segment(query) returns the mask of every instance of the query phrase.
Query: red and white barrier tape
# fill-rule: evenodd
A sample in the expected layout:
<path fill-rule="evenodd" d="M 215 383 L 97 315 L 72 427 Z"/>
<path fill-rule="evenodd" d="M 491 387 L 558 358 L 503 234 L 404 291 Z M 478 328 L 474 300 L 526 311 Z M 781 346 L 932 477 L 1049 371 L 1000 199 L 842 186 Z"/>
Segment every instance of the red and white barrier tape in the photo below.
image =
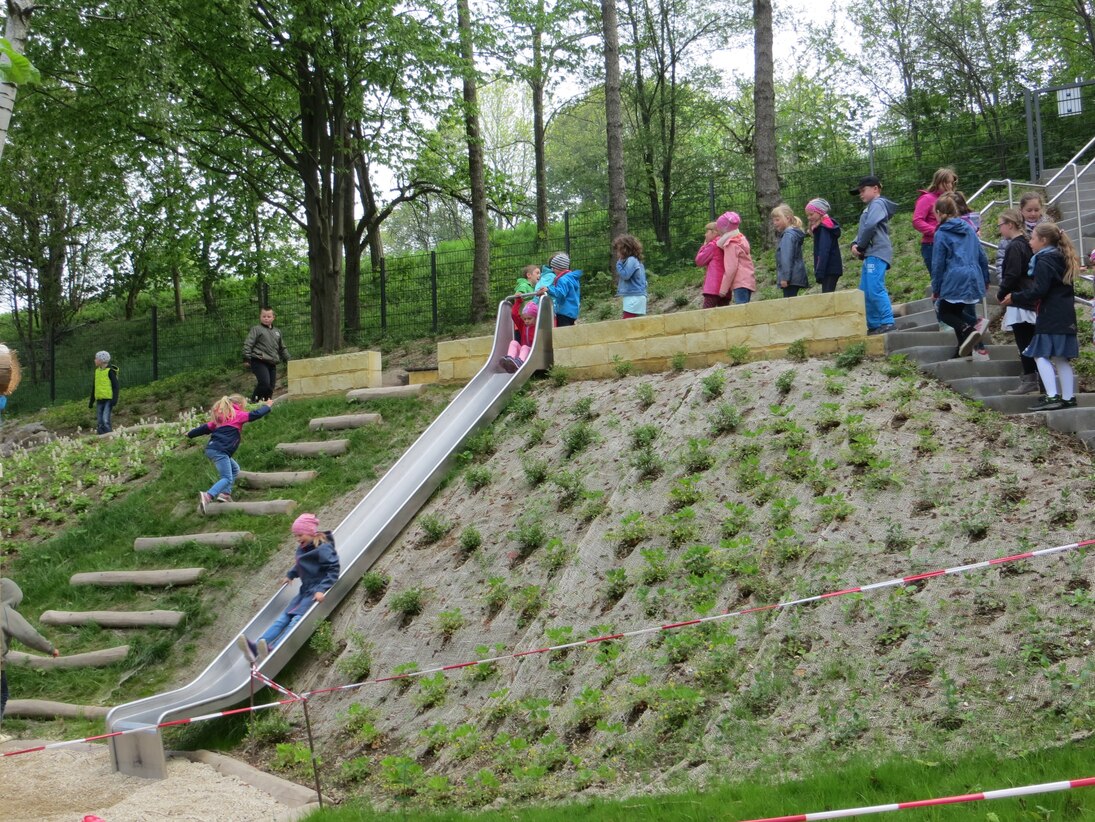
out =
<path fill-rule="evenodd" d="M 63 741 L 18 751 L 2 752 L 0 756 L 5 757 L 51 749 L 84 742 L 97 741 L 127 734 L 176 726 L 305 701 L 314 696 L 353 690 L 369 685 L 402 680 L 529 656 L 593 645 L 598 643 L 655 633 L 767 611 L 781 609 L 915 582 L 941 576 L 960 574 L 1027 559 L 1038 558 L 1069 551 L 1095 544 L 1095 538 L 1056 547 L 1037 550 L 970 564 L 932 571 L 798 599 L 679 622 L 641 628 L 629 631 L 442 666 L 371 679 L 344 685 L 308 691 L 283 700 L 219 712 L 80 739 Z M 253 668 L 253 675 L 285 694 L 292 694 Z"/>
<path fill-rule="evenodd" d="M 746 822 L 809 822 L 888 812 L 986 800 L 993 800 L 1056 792 L 1078 788 L 1095 786 L 1095 776 L 1082 779 L 1047 783 L 1021 787 L 907 802 L 775 817 L 749 820 Z"/>

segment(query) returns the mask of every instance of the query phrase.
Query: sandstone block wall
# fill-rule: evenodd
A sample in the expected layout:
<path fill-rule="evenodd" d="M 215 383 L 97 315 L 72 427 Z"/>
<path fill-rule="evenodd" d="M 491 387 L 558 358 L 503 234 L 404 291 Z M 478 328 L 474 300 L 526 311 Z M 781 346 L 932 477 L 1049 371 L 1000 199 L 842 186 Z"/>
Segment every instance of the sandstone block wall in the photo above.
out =
<path fill-rule="evenodd" d="M 381 383 L 381 354 L 377 351 L 362 351 L 314 358 L 289 361 L 287 375 L 290 398 L 312 397 L 342 393 L 352 389 L 380 387 Z"/>

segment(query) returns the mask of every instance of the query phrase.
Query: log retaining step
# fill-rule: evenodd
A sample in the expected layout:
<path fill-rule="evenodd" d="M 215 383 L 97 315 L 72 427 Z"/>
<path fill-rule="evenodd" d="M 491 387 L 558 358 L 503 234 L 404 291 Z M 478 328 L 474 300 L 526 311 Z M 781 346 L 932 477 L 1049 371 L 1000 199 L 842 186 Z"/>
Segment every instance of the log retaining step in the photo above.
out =
<path fill-rule="evenodd" d="M 91 719 L 105 718 L 109 711 L 110 707 L 72 704 L 47 700 L 33 699 L 13 699 L 6 704 L 5 717 L 28 718 L 58 718 Z"/>
<path fill-rule="evenodd" d="M 216 516 L 231 513 L 242 513 L 258 516 L 290 514 L 297 504 L 295 500 L 268 500 L 266 501 L 242 502 L 211 502 L 206 507 L 205 516 Z"/>
<path fill-rule="evenodd" d="M 129 645 L 121 646 L 83 653 L 57 657 L 37 655 L 16 651 L 10 651 L 5 658 L 6 663 L 35 669 L 50 670 L 84 667 L 104 667 L 124 660 L 129 653 Z"/>
<path fill-rule="evenodd" d="M 403 397 L 418 396 L 426 389 L 426 384 L 417 385 L 388 386 L 373 388 L 355 389 L 347 392 L 347 401 L 365 401 L 380 398 Z"/>
<path fill-rule="evenodd" d="M 254 535 L 248 531 L 228 531 L 224 532 L 211 532 L 195 534 L 155 537 L 139 537 L 134 540 L 134 550 L 142 551 L 168 547 L 176 547 L 194 543 L 216 547 L 228 547 L 252 539 Z"/>
<path fill-rule="evenodd" d="M 317 472 L 313 470 L 305 471 L 265 472 L 256 472 L 240 471 L 236 480 L 250 488 L 267 488 L 293 486 L 308 483 L 316 478 Z"/>
<path fill-rule="evenodd" d="M 42 613 L 39 619 L 43 624 L 50 625 L 82 626 L 89 624 L 96 624 L 105 628 L 172 627 L 177 626 L 184 616 L 183 612 L 166 610 L 136 611 L 98 611 L 78 612 L 49 610 Z"/>
<path fill-rule="evenodd" d="M 282 443 L 276 444 L 275 449 L 290 456 L 314 456 L 321 455 L 338 456 L 346 453 L 349 448 L 349 440 L 343 439 L 309 442 Z"/>
<path fill-rule="evenodd" d="M 382 416 L 377 413 L 362 413 L 360 414 L 351 414 L 328 417 L 314 418 L 309 422 L 309 430 L 337 430 L 352 429 L 382 423 Z"/>
<path fill-rule="evenodd" d="M 89 585 L 112 586 L 131 585 L 160 587 L 195 584 L 205 572 L 205 568 L 185 568 L 183 569 L 172 569 L 141 571 L 112 571 L 77 573 L 70 578 L 70 584 L 74 586 Z"/>

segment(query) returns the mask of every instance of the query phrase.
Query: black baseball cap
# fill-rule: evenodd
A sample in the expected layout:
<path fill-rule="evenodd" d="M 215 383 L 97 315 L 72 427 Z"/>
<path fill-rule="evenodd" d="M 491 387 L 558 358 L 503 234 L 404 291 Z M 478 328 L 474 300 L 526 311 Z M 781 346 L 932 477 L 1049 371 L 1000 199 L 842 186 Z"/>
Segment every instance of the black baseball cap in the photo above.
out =
<path fill-rule="evenodd" d="M 866 187 L 876 186 L 880 188 L 882 184 L 878 177 L 871 175 L 860 178 L 857 187 L 850 189 L 849 193 L 853 195 L 858 195 L 863 188 Z"/>

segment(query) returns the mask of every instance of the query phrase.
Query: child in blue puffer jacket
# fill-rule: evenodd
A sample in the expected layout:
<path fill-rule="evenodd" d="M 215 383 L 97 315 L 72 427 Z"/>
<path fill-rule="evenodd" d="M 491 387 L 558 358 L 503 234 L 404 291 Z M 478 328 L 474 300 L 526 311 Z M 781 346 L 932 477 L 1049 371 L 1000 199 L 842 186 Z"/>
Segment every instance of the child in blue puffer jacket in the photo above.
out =
<path fill-rule="evenodd" d="M 972 309 L 983 297 L 990 278 L 987 259 L 973 226 L 961 218 L 959 206 L 953 194 L 943 193 L 935 203 L 934 211 L 938 221 L 934 239 L 931 272 L 932 295 L 936 304 L 939 320 L 954 329 L 959 346 L 958 357 L 968 356 L 979 344 L 987 323 L 984 319 L 977 319 Z"/>
<path fill-rule="evenodd" d="M 581 292 L 580 279 L 583 273 L 581 270 L 570 270 L 570 257 L 566 253 L 558 252 L 551 257 L 549 263 L 550 270 L 544 272 L 538 285 L 537 296 L 547 294 L 552 298 L 555 315 L 555 323 L 556 327 L 574 326 L 580 312 Z"/>
<path fill-rule="evenodd" d="M 210 421 L 187 432 L 188 439 L 210 434 L 210 440 L 205 449 L 205 455 L 214 465 L 220 477 L 208 491 L 199 492 L 199 508 L 204 515 L 210 502 L 232 502 L 231 494 L 235 480 L 240 471 L 240 467 L 233 457 L 241 442 L 241 429 L 244 424 L 261 418 L 270 412 L 270 405 L 264 404 L 250 413 L 243 408 L 245 401 L 241 395 L 223 396 L 214 404 Z"/>

